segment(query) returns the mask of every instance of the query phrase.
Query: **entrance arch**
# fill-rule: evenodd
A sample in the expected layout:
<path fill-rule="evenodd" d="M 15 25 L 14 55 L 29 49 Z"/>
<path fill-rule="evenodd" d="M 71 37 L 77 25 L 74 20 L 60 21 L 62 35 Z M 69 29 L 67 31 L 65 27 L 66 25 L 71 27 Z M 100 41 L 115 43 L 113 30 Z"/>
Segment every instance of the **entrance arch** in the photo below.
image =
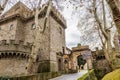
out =
<path fill-rule="evenodd" d="M 77 64 L 79 68 L 79 69 L 83 69 L 86 62 L 87 61 L 83 59 L 82 55 L 78 55 L 80 56 L 77 56 Z"/>

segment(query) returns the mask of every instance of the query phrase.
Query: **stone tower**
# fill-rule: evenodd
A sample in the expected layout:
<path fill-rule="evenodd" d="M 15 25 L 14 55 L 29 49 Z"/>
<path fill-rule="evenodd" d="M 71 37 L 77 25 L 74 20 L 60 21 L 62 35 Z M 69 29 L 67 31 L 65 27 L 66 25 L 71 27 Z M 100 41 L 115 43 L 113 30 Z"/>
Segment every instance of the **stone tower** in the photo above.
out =
<path fill-rule="evenodd" d="M 20 2 L 18 2 L 18 3 L 0 17 L 0 70 L 0 75 L 11 75 L 24 74 L 26 70 L 26 66 L 31 53 L 31 48 L 34 41 L 36 27 L 34 25 L 34 18 L 33 11 Z M 34 70 L 36 72 L 47 72 L 51 71 L 55 72 L 56 71 L 60 71 L 64 70 L 63 67 L 63 61 L 62 54 L 64 53 L 65 49 L 65 36 L 66 22 L 62 15 L 52 6 L 52 9 L 50 15 L 48 19 L 47 26 L 45 31 L 44 34 L 40 34 L 42 35 L 42 39 L 40 36 L 39 41 L 39 49 L 37 55 L 37 59 L 35 63 Z M 39 15 L 39 25 L 42 26 L 43 26 L 43 19 L 45 15 L 45 10 L 46 12 L 45 8 Z"/>

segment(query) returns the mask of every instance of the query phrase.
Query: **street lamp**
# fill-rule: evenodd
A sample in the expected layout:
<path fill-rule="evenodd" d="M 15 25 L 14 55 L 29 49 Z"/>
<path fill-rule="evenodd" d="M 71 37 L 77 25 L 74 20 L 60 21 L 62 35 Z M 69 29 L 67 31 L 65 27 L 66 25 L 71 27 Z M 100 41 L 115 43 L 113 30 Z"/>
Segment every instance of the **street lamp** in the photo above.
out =
<path fill-rule="evenodd" d="M 85 51 L 82 55 L 83 59 L 86 60 L 87 64 L 88 76 L 88 80 L 90 80 L 90 76 L 89 69 L 89 61 L 88 63 L 87 59 L 91 59 L 92 55 L 90 50 Z"/>

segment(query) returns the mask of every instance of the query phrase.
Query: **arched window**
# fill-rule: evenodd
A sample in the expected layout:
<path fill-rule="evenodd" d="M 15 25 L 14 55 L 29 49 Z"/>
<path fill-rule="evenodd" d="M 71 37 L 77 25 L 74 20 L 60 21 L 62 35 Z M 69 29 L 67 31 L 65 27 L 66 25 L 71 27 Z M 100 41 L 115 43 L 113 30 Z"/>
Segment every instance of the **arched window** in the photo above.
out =
<path fill-rule="evenodd" d="M 9 28 L 11 30 L 13 30 L 13 24 L 11 24 Z"/>
<path fill-rule="evenodd" d="M 34 30 L 36 27 L 34 22 L 31 27 L 31 30 Z"/>
<path fill-rule="evenodd" d="M 69 62 L 65 59 L 64 63 L 67 64 Z"/>
<path fill-rule="evenodd" d="M 59 33 L 62 34 L 62 29 L 63 28 L 59 27 Z"/>

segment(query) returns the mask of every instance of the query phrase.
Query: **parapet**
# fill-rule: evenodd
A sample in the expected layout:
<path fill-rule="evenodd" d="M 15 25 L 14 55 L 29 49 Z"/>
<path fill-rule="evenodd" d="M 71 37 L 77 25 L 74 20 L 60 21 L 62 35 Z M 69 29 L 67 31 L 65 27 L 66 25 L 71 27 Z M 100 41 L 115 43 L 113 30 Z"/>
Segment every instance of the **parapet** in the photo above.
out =
<path fill-rule="evenodd" d="M 31 52 L 32 44 L 30 43 L 19 40 L 18 41 L 16 40 L 4 40 L 0 41 L 0 52 L 8 51 L 19 52 L 30 53 Z"/>
<path fill-rule="evenodd" d="M 90 46 L 84 45 L 86 46 L 82 46 L 74 47 L 73 46 L 72 51 L 81 51 L 86 50 L 90 50 L 89 47 Z"/>
<path fill-rule="evenodd" d="M 60 10 L 57 10 L 55 6 L 54 7 L 52 3 L 51 13 L 52 12 L 53 13 L 52 17 L 55 16 L 55 18 L 59 23 L 60 21 L 60 25 L 61 23 L 63 27 L 66 28 L 66 21 L 64 17 L 63 17 L 59 11 Z M 44 12 L 45 11 L 45 13 L 48 6 L 48 3 L 45 4 L 41 7 L 44 7 L 46 8 L 42 11 Z M 43 8 L 39 8 L 41 9 Z"/>
<path fill-rule="evenodd" d="M 52 7 L 52 12 L 55 13 L 53 14 L 57 16 L 55 17 L 57 17 L 61 20 L 64 25 L 66 25 L 66 20 L 65 19 L 57 9 L 53 6 Z"/>

